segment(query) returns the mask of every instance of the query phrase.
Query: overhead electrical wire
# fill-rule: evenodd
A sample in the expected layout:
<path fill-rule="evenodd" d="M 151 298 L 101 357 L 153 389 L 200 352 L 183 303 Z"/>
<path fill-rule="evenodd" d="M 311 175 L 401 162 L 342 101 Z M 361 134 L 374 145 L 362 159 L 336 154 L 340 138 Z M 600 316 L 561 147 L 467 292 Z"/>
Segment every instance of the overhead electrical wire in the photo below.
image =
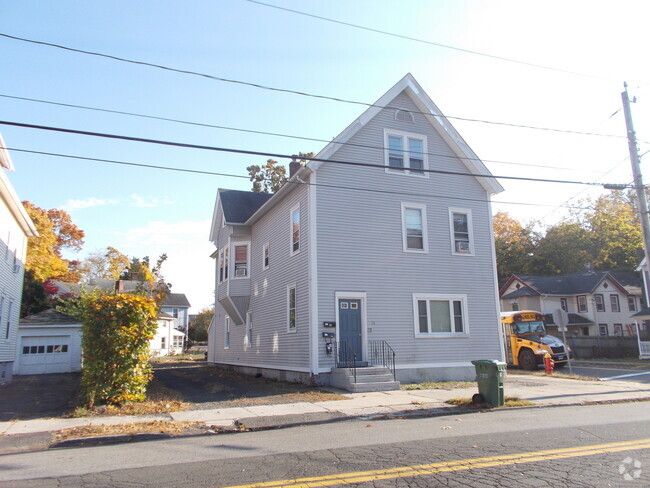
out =
<path fill-rule="evenodd" d="M 185 168 L 147 164 L 107 159 L 32 150 L 10 147 L 4 147 L 2 148 L 13 152 L 18 152 L 64 158 L 119 165 L 159 170 L 225 177 L 251 180 L 248 176 Z M 396 191 L 374 188 L 364 188 L 349 186 L 307 182 L 303 181 L 293 181 L 287 183 L 294 184 L 299 184 L 318 187 L 375 193 L 401 195 L 453 200 L 470 201 L 484 203 L 493 203 L 509 205 L 535 206 L 546 207 L 555 205 L 523 202 L 498 201 L 483 199 L 477 199 L 458 196 L 440 195 L 411 192 Z M 584 207 L 571 207 L 566 208 L 581 209 L 587 209 Z M 265 178 L 265 181 L 271 181 L 271 178 Z"/>
<path fill-rule="evenodd" d="M 79 49 L 43 41 L 38 41 L 0 33 L 0 37 L 46 46 L 83 54 L 100 57 L 122 62 L 155 68 L 177 73 L 195 76 L 222 82 L 235 84 L 273 91 L 332 101 L 369 107 L 396 109 L 397 107 L 384 106 L 370 103 L 335 97 L 276 87 L 211 75 L 190 70 L 186 70 L 143 61 L 134 60 L 107 54 Z M 447 119 L 488 124 L 493 125 L 553 132 L 615 138 L 626 138 L 626 135 L 591 133 L 574 130 L 535 126 L 463 117 L 435 114 L 413 110 L 400 109 L 410 113 L 425 115 Z"/>
<path fill-rule="evenodd" d="M 137 137 L 64 128 L 0 120 L 1 125 L 72 134 L 143 143 L 222 152 L 272 157 L 282 159 L 301 159 L 296 155 L 290 155 L 270 152 L 220 147 Z M 526 181 L 596 186 L 603 186 L 595 183 L 572 180 L 566 180 L 548 179 L 474 173 L 422 168 L 418 172 L 459 176 L 470 176 L 478 178 L 503 179 L 507 180 Z M 349 165 L 360 167 L 370 167 L 386 169 L 385 165 L 369 163 L 336 160 L 312 157 L 310 161 L 326 162 L 334 164 Z"/>
<path fill-rule="evenodd" d="M 198 122 L 145 114 L 88 106 L 23 97 L 4 94 L 0 94 L 0 97 L 17 100 L 33 102 L 106 113 L 156 120 L 188 125 L 262 135 L 294 139 L 328 144 L 331 143 L 340 146 L 348 146 L 382 150 L 384 151 L 388 149 L 383 146 L 375 146 L 367 144 L 344 142 L 310 137 L 298 136 L 281 133 L 248 129 Z M 460 159 L 470 161 L 477 161 L 508 165 L 522 166 L 569 171 L 576 171 L 572 168 L 556 166 L 495 160 L 477 158 L 428 152 L 423 154 L 435 157 L 453 159 Z"/>
<path fill-rule="evenodd" d="M 276 5 L 270 4 L 255 0 L 245 0 L 251 3 L 316 19 L 383 35 L 429 45 L 493 59 L 540 69 L 548 70 L 577 76 L 618 83 L 620 81 L 612 79 L 565 69 L 538 64 L 479 51 L 459 47 L 427 40 L 370 27 L 338 20 Z"/>

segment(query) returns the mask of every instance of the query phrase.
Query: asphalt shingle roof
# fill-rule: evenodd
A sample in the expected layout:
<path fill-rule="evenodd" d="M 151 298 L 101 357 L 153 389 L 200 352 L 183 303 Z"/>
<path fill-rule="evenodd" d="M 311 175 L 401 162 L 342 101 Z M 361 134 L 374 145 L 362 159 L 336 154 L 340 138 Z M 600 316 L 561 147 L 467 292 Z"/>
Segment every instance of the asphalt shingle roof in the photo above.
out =
<path fill-rule="evenodd" d="M 555 295 L 563 295 L 590 294 L 605 277 L 608 271 L 588 272 L 584 272 L 579 272 L 566 276 L 546 276 L 524 275 L 515 275 L 522 281 L 542 294 Z M 618 282 L 631 294 L 641 294 L 642 281 L 640 277 L 633 273 L 617 271 L 608 272 Z"/>
<path fill-rule="evenodd" d="M 19 325 L 24 326 L 58 325 L 81 325 L 80 321 L 69 316 L 59 312 L 51 308 L 41 312 L 27 316 L 19 320 Z"/>
<path fill-rule="evenodd" d="M 162 305 L 164 307 L 189 307 L 191 306 L 185 294 L 175 293 L 169 293 L 166 297 Z"/>
<path fill-rule="evenodd" d="M 219 194 L 224 215 L 227 223 L 244 223 L 265 203 L 273 196 L 273 194 L 234 190 L 220 189 Z"/>

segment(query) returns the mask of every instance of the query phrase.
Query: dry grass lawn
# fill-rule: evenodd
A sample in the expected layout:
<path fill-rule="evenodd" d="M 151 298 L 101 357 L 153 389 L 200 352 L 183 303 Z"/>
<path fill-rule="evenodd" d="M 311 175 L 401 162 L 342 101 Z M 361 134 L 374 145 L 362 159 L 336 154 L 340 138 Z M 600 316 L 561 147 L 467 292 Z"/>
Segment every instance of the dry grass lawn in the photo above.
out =
<path fill-rule="evenodd" d="M 473 403 L 471 398 L 454 398 L 447 401 L 446 403 L 457 406 L 460 408 L 474 408 L 481 407 L 479 408 L 488 407 L 489 409 L 489 405 L 481 404 L 483 405 L 477 405 Z M 506 396 L 504 399 L 504 406 L 499 408 L 515 407 L 522 406 L 530 406 L 535 404 L 529 400 L 521 399 L 518 397 L 512 396 Z"/>
<path fill-rule="evenodd" d="M 145 422 L 115 425 L 88 426 L 72 428 L 54 432 L 52 434 L 52 442 L 59 442 L 68 439 L 107 436 L 139 434 L 157 434 L 161 433 L 176 436 L 189 432 L 196 432 L 200 430 L 208 431 L 208 428 L 202 422 L 163 421 L 152 421 L 150 422 Z"/>

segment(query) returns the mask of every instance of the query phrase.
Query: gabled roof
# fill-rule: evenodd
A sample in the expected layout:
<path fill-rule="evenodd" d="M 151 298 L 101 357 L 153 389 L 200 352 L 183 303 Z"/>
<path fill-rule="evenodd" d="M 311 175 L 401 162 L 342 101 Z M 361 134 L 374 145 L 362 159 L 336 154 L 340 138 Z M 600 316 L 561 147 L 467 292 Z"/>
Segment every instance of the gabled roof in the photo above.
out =
<path fill-rule="evenodd" d="M 190 307 L 190 304 L 185 294 L 175 293 L 168 293 L 161 307 Z"/>
<path fill-rule="evenodd" d="M 545 295 L 571 295 L 592 294 L 601 283 L 608 278 L 622 293 L 640 295 L 642 287 L 641 278 L 632 273 L 619 271 L 609 272 L 610 271 L 586 272 L 577 272 L 567 276 L 513 275 L 501 289 L 500 293 L 502 299 L 513 298 L 520 296 Z M 503 296 L 503 294 L 515 280 L 533 292 L 521 292 L 522 288 Z"/>
<path fill-rule="evenodd" d="M 219 196 L 227 224 L 236 223 L 243 224 L 267 201 L 273 196 L 273 194 L 252 192 L 253 191 L 244 191 L 219 189 Z"/>
<path fill-rule="evenodd" d="M 27 316 L 19 320 L 19 326 L 33 326 L 56 325 L 81 325 L 80 321 L 74 318 L 59 312 L 52 308 L 50 308 L 41 312 Z"/>
<path fill-rule="evenodd" d="M 441 136 L 466 167 L 469 172 L 474 174 L 491 175 L 491 173 L 429 97 L 411 74 L 408 73 L 351 124 L 336 137 L 322 150 L 315 157 L 321 159 L 328 159 L 344 144 L 348 141 L 383 109 L 391 104 L 394 99 L 403 92 L 409 97 L 432 126 Z M 480 177 L 476 179 L 490 195 L 500 193 L 504 189 L 494 177 Z M 315 172 L 324 162 L 316 161 L 311 161 L 306 165 Z"/>

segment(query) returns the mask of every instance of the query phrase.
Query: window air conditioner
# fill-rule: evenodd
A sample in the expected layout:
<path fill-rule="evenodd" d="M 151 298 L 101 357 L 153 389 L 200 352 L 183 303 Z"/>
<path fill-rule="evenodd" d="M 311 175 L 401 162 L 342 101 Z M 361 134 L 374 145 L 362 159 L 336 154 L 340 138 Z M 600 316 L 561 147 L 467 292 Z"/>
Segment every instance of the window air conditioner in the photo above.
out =
<path fill-rule="evenodd" d="M 456 244 L 456 251 L 459 252 L 469 252 L 470 250 L 469 242 L 463 241 L 457 241 Z"/>
<path fill-rule="evenodd" d="M 235 274 L 236 277 L 245 277 L 247 273 L 247 270 L 244 268 L 239 268 L 241 269 L 236 269 Z"/>
<path fill-rule="evenodd" d="M 19 273 L 20 269 L 20 265 L 18 264 L 14 264 L 13 267 L 13 273 Z"/>

